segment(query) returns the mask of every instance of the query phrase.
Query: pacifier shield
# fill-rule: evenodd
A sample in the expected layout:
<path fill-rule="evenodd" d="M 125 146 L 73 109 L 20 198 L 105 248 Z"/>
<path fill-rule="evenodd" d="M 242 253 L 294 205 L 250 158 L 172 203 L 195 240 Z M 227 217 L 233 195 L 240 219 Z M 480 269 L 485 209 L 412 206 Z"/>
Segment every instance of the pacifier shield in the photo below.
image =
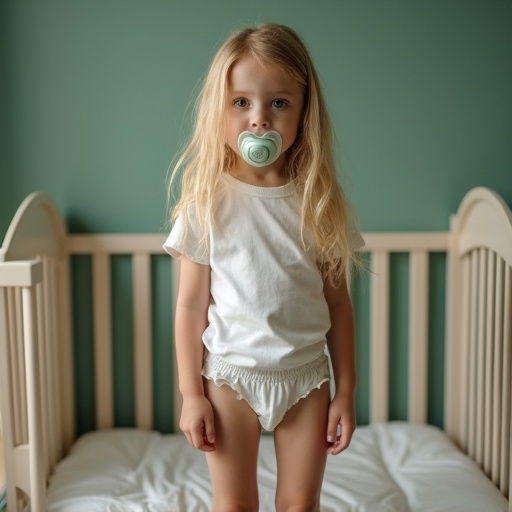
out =
<path fill-rule="evenodd" d="M 278 158 L 281 152 L 282 142 L 280 134 L 274 130 L 266 133 L 261 136 L 258 136 L 248 131 L 244 131 L 239 135 L 238 142 L 238 148 L 243 159 L 252 166 L 259 167 L 263 167 L 271 164 Z"/>

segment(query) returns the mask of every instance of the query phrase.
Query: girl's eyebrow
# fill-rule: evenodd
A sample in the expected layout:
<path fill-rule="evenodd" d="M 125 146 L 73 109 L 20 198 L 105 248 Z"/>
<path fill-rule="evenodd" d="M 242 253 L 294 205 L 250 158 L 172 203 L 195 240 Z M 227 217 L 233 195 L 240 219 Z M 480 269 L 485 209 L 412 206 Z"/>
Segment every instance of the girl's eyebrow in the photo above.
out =
<path fill-rule="evenodd" d="M 267 96 L 285 96 L 292 95 L 292 91 L 285 89 L 281 90 L 275 91 L 268 91 L 264 93 Z M 236 95 L 248 95 L 256 93 L 254 92 L 256 91 L 244 90 L 234 90 L 229 92 L 231 93 L 229 94 Z"/>

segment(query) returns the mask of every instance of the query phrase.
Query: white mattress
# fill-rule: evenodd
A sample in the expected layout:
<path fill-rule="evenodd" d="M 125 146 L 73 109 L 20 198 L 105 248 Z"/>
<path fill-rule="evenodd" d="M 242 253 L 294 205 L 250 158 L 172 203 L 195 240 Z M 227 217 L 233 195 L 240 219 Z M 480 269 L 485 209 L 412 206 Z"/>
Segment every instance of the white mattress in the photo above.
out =
<path fill-rule="evenodd" d="M 429 426 L 400 423 L 388 423 L 357 428 L 350 448 L 339 456 L 329 456 L 321 500 L 321 512 L 404 511 L 432 512 L 453 511 L 508 511 L 507 501 L 469 458 L 462 454 L 440 430 Z M 88 433 L 78 440 L 69 456 L 59 464 L 50 482 L 47 495 L 48 512 L 204 512 L 210 510 L 211 494 L 208 472 L 204 456 L 187 445 L 184 437 L 124 429 Z M 260 511 L 274 511 L 275 467 L 272 436 L 262 436 L 258 472 L 260 491 Z"/>

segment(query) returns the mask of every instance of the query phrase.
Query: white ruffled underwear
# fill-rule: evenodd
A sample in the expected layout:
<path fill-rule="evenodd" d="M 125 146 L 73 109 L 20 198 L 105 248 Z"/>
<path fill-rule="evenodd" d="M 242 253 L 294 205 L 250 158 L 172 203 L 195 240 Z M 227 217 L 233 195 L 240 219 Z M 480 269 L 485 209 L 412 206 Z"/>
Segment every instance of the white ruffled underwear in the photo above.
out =
<path fill-rule="evenodd" d="M 323 354 L 315 360 L 293 369 L 285 370 L 271 370 L 240 367 L 225 362 L 219 357 L 206 352 L 202 373 L 204 377 L 212 381 L 219 387 L 226 384 L 238 393 L 238 399 L 245 399 L 258 416 L 262 428 L 268 431 L 273 431 L 282 420 L 287 411 L 301 399 L 306 397 L 314 388 L 320 388 L 322 384 L 330 380 L 330 373 L 327 355 Z"/>

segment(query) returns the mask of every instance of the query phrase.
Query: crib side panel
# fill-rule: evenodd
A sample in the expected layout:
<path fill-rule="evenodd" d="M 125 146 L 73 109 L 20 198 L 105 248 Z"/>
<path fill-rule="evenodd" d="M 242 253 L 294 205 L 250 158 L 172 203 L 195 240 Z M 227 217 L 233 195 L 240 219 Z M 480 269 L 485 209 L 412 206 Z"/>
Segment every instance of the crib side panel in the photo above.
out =
<path fill-rule="evenodd" d="M 7 482 L 7 497 L 10 509 L 30 503 L 32 510 L 43 511 L 46 478 L 47 474 L 47 452 L 45 448 L 45 436 L 42 418 L 44 396 L 41 392 L 44 368 L 40 361 L 45 356 L 44 347 L 41 343 L 40 318 L 38 295 L 43 277 L 42 266 L 39 261 L 0 262 L 0 322 L 2 326 L 0 333 L 0 350 L 2 382 L 2 413 Z M 19 400 L 16 408 L 14 400 Z"/>
<path fill-rule="evenodd" d="M 95 417 L 93 424 L 85 428 L 109 428 L 115 426 L 135 426 L 146 429 L 155 428 L 155 402 L 160 399 L 173 408 L 173 422 L 164 426 L 164 430 L 177 432 L 181 405 L 174 357 L 172 353 L 174 305 L 178 287 L 179 261 L 163 255 L 171 271 L 162 285 L 170 290 L 164 303 L 158 301 L 152 289 L 156 283 L 151 281 L 153 258 L 162 255 L 163 235 L 76 234 L 68 236 L 68 251 L 72 257 L 86 257 L 87 271 L 76 269 L 76 273 L 90 274 L 91 298 L 92 340 L 84 339 L 79 343 L 91 345 L 92 369 L 83 378 L 84 382 L 94 381 L 93 406 L 86 415 Z M 445 253 L 449 234 L 442 233 L 365 233 L 365 250 L 371 262 L 370 319 L 370 403 L 369 422 L 385 421 L 390 418 L 390 366 L 395 363 L 388 359 L 391 330 L 389 305 L 395 294 L 390 263 L 395 254 L 405 255 L 409 261 L 409 287 L 410 305 L 401 313 L 408 325 L 406 374 L 408 382 L 407 419 L 417 422 L 428 422 L 429 366 L 429 279 L 430 257 L 433 253 Z M 164 360 L 155 346 L 158 342 L 154 333 L 152 317 L 163 310 L 170 319 L 163 341 L 170 349 Z M 156 364 L 166 365 L 172 377 L 171 389 L 156 388 L 151 376 Z M 124 332 L 128 333 L 119 344 L 116 340 L 115 316 L 119 316 L 119 300 L 128 302 L 123 314 Z M 116 290 L 116 257 L 123 258 L 129 269 L 120 289 Z M 81 280 L 75 287 L 82 302 L 86 287 Z M 132 377 L 118 378 L 121 372 L 132 373 Z M 77 361 L 77 372 L 82 372 Z M 85 400 L 85 408 L 91 407 Z M 444 340 L 435 340 L 441 345 Z"/>
<path fill-rule="evenodd" d="M 509 492 L 510 468 L 511 401 L 512 337 L 512 214 L 504 202 L 492 190 L 477 188 L 467 194 L 452 221 L 452 232 L 449 262 L 448 309 L 446 378 L 447 382 L 446 413 L 446 428 L 449 434 L 477 463 L 507 497 Z"/>
<path fill-rule="evenodd" d="M 444 254 L 448 246 L 448 232 L 400 233 L 382 232 L 380 233 L 364 233 L 366 258 L 369 262 L 369 287 L 368 291 L 369 315 L 368 355 L 369 359 L 369 383 L 368 387 L 369 403 L 368 419 L 369 423 L 382 422 L 392 419 L 391 405 L 395 399 L 391 384 L 397 361 L 392 361 L 398 341 L 395 324 L 404 324 L 404 340 L 402 348 L 406 353 L 406 359 L 400 372 L 405 374 L 402 380 L 406 382 L 407 391 L 404 420 L 420 423 L 428 423 L 429 365 L 429 343 L 442 345 L 444 340 L 434 339 L 430 330 L 430 317 L 429 304 L 432 298 L 430 272 L 432 256 L 436 254 Z M 397 270 L 405 275 L 404 281 L 406 298 L 404 310 L 397 311 L 396 303 L 400 294 L 405 292 L 399 289 L 401 284 L 394 276 Z M 396 256 L 400 257 L 399 265 L 403 270 L 392 263 Z"/>
<path fill-rule="evenodd" d="M 57 210 L 51 199 L 43 194 L 36 193 L 31 195 L 22 203 L 10 226 L 0 251 L 1 327 L 0 337 L 2 392 L 2 416 L 7 468 L 8 503 L 11 511 L 28 503 L 34 511 L 44 511 L 44 491 L 47 480 L 54 466 L 63 456 L 74 438 L 74 417 L 71 357 L 70 320 L 66 306 L 69 295 L 67 287 L 67 257 L 65 251 L 65 231 Z"/>
<path fill-rule="evenodd" d="M 155 404 L 164 403 L 163 407 L 175 410 L 170 416 L 175 420 L 177 416 L 175 411 L 180 408 L 176 395 L 173 390 L 177 389 L 172 351 L 173 341 L 173 294 L 171 290 L 176 289 L 177 263 L 163 253 L 162 247 L 165 239 L 161 234 L 77 234 L 68 236 L 67 245 L 70 258 L 82 258 L 90 278 L 85 287 L 75 284 L 75 298 L 89 292 L 81 288 L 89 288 L 92 328 L 90 337 L 84 336 L 82 343 L 89 346 L 92 355 L 92 368 L 80 368 L 77 361 L 77 372 L 85 371 L 94 384 L 92 413 L 94 417 L 92 428 L 111 428 L 117 426 L 133 426 L 146 430 L 156 428 L 156 419 L 159 411 L 155 410 Z M 155 374 L 160 372 L 159 367 L 167 374 L 168 388 L 155 390 Z M 163 333 L 155 332 L 156 316 L 166 316 L 166 327 Z M 158 429 L 166 431 L 176 431 L 176 425 L 167 421 L 158 425 Z M 161 261 L 165 262 L 167 270 L 164 283 L 157 271 Z M 158 287 L 166 290 L 165 299 L 158 299 Z M 83 375 L 83 380 L 88 383 L 89 377 Z M 75 309 L 75 316 L 80 316 L 81 312 Z"/>

